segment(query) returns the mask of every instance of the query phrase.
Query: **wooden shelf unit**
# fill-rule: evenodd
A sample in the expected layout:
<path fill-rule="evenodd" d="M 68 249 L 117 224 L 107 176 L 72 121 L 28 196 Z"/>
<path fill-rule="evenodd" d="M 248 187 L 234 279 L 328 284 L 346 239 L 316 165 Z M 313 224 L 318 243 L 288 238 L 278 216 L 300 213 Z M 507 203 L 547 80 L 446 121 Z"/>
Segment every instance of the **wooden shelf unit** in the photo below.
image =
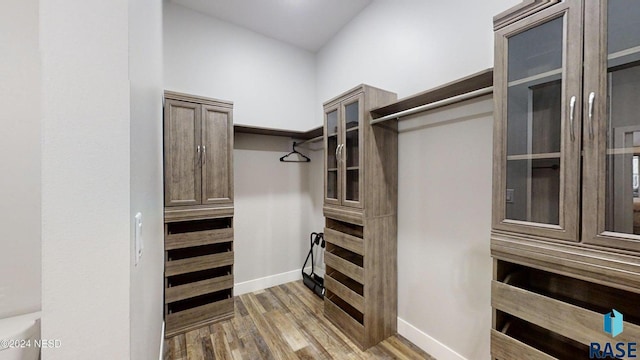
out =
<path fill-rule="evenodd" d="M 166 336 L 169 337 L 201 326 L 205 324 L 233 317 L 233 288 L 234 284 L 233 269 L 234 262 L 232 217 L 165 223 L 165 308 Z"/>
<path fill-rule="evenodd" d="M 164 273 L 165 287 L 164 301 L 165 307 L 165 336 L 170 337 L 218 321 L 234 316 L 233 288 L 234 284 L 233 179 L 233 136 L 232 103 L 230 102 L 166 91 L 165 96 L 164 141 L 165 181 L 165 269 Z"/>
<path fill-rule="evenodd" d="M 602 314 L 610 312 L 613 303 L 617 310 L 624 314 L 624 332 L 616 337 L 616 342 L 635 342 L 640 335 L 640 311 L 637 306 L 640 301 L 640 294 L 587 281 L 549 271 L 542 270 L 497 259 L 492 284 L 492 306 L 495 310 L 493 330 L 491 332 L 493 357 L 499 359 L 527 358 L 536 359 L 575 359 L 581 356 L 585 358 L 589 358 L 589 346 L 592 342 L 605 343 L 611 341 L 611 336 L 602 331 Z"/>
<path fill-rule="evenodd" d="M 491 335 L 491 351 L 493 359 L 567 359 L 588 358 L 590 343 L 636 342 L 640 334 L 640 213 L 637 179 L 637 159 L 640 129 L 637 98 L 640 93 L 640 60 L 637 27 L 640 15 L 621 1 L 551 0 L 523 0 L 521 4 L 498 15 L 495 19 L 493 208 L 492 212 L 491 253 L 494 260 L 494 272 L 491 284 L 493 316 Z M 613 338 L 603 330 L 603 317 L 614 309 L 624 315 L 624 331 Z"/>
<path fill-rule="evenodd" d="M 361 85 L 325 103 L 325 201 L 324 206 L 325 224 L 324 235 L 327 245 L 325 251 L 325 316 L 361 348 L 365 350 L 397 332 L 397 323 L 397 121 L 393 120 L 377 125 L 370 125 L 370 109 L 392 103 L 396 98 L 395 94 L 365 85 Z M 351 144 L 346 134 L 357 133 L 357 142 Z M 326 131 L 329 122 L 337 131 Z"/>

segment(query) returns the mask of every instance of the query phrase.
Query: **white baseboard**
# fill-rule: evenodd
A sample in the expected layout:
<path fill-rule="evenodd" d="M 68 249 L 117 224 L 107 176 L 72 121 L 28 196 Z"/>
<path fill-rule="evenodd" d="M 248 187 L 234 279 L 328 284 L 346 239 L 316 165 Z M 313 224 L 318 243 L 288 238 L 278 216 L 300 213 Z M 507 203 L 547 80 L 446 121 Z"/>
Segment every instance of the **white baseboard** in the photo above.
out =
<path fill-rule="evenodd" d="M 165 329 L 165 323 L 163 320 L 162 325 L 161 334 L 160 349 L 159 360 L 163 360 L 164 358 L 164 343 L 165 337 L 164 339 Z"/>
<path fill-rule="evenodd" d="M 301 271 L 299 269 L 282 273 L 260 278 L 239 283 L 234 284 L 234 295 L 236 296 L 256 291 L 302 279 Z M 310 268 L 305 270 L 310 272 Z"/>
<path fill-rule="evenodd" d="M 468 360 L 464 357 L 440 342 L 404 320 L 398 317 L 398 333 L 426 352 L 433 357 L 439 360 Z"/>

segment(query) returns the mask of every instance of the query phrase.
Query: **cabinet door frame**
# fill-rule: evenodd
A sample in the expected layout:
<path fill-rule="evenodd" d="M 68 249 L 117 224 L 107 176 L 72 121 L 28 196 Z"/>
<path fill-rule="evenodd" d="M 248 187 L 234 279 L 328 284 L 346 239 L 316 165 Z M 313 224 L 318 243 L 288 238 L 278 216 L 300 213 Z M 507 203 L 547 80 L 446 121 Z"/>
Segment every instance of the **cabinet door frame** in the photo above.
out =
<path fill-rule="evenodd" d="M 220 204 L 233 203 L 233 123 L 232 110 L 229 108 L 204 104 L 201 107 L 201 143 L 203 147 L 201 158 L 201 185 L 202 183 L 201 200 L 201 204 Z M 220 148 L 221 144 L 212 144 L 207 141 L 207 131 L 206 116 L 208 111 L 212 111 L 226 114 L 227 118 L 226 131 L 227 139 L 226 143 L 222 145 L 226 148 L 226 163 L 227 165 L 225 170 L 227 179 L 226 184 L 227 197 L 211 198 L 208 197 L 207 178 L 208 174 L 207 169 L 208 164 L 213 164 L 210 159 L 209 163 L 206 159 L 212 156 L 216 156 L 215 152 Z"/>
<path fill-rule="evenodd" d="M 342 177 L 339 177 L 342 190 L 340 200 L 342 205 L 361 209 L 363 206 L 363 201 L 364 153 L 364 137 L 365 127 L 370 125 L 364 123 L 365 119 L 364 114 L 365 100 L 364 93 L 361 92 L 346 99 L 340 103 L 339 123 L 341 128 L 343 148 L 341 154 Z M 358 101 L 358 153 L 359 157 L 358 182 L 358 200 L 347 200 L 346 196 L 347 176 L 347 171 L 346 138 L 347 134 L 346 123 L 346 106 L 354 103 Z"/>
<path fill-rule="evenodd" d="M 329 204 L 338 206 L 341 205 L 341 176 L 342 172 L 341 167 L 341 163 L 337 154 L 338 148 L 342 142 L 341 121 L 341 108 L 339 102 L 332 105 L 329 105 L 324 108 L 324 200 L 325 204 Z M 327 115 L 336 110 L 337 118 L 337 126 L 336 139 L 337 137 L 336 160 L 337 169 L 336 174 L 336 198 L 328 198 L 327 194 L 328 184 L 328 153 L 329 149 L 328 144 L 328 140 L 329 136 Z"/>
<path fill-rule="evenodd" d="M 171 192 L 172 187 L 171 182 L 171 176 L 174 171 L 170 158 L 173 156 L 170 146 L 172 139 L 171 123 L 172 121 L 171 110 L 174 105 L 180 107 L 189 108 L 194 110 L 194 148 L 201 145 L 200 131 L 201 121 L 201 112 L 199 104 L 172 99 L 166 99 L 164 110 L 164 143 L 163 147 L 164 159 L 164 202 L 165 206 L 192 206 L 201 204 L 201 172 L 199 155 L 196 149 L 193 149 L 194 157 L 193 161 L 194 165 L 193 181 L 194 193 L 194 199 L 184 200 L 176 200 L 172 199 Z"/>
<path fill-rule="evenodd" d="M 495 112 L 494 137 L 493 202 L 492 225 L 495 230 L 521 233 L 553 239 L 578 242 L 579 238 L 579 223 L 580 157 L 581 135 L 580 131 L 582 80 L 582 2 L 578 0 L 568 0 L 549 7 L 531 16 L 504 27 L 495 33 L 494 103 Z M 561 116 L 561 163 L 559 225 L 553 225 L 506 219 L 507 114 L 507 98 L 508 38 L 560 17 L 564 17 L 563 54 L 562 70 L 563 74 Z M 576 97 L 574 112 L 573 129 L 569 120 L 570 99 L 572 95 Z"/>
<path fill-rule="evenodd" d="M 584 102 L 583 109 L 585 120 L 583 126 L 583 131 L 585 135 L 584 148 L 582 235 L 583 241 L 586 244 L 631 251 L 640 252 L 640 235 L 620 233 L 606 230 L 606 189 L 607 167 L 606 161 L 607 141 L 607 123 L 608 118 L 607 109 L 608 90 L 607 31 L 607 1 L 586 1 L 585 7 L 584 92 Z M 595 93 L 592 119 L 588 119 L 589 105 L 587 100 L 591 92 Z M 593 131 L 593 139 L 588 135 Z"/>

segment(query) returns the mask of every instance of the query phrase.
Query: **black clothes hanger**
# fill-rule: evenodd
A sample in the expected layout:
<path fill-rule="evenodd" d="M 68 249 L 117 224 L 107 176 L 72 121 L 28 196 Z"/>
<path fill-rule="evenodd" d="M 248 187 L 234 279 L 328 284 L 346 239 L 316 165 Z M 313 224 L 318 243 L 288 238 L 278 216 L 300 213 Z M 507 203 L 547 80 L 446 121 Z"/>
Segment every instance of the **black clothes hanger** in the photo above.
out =
<path fill-rule="evenodd" d="M 281 162 L 308 162 L 312 161 L 308 157 L 301 153 L 296 150 L 296 142 L 293 142 L 293 151 L 284 156 L 283 155 L 280 159 Z M 293 154 L 297 154 L 303 158 L 305 160 L 286 160 L 286 158 Z"/>

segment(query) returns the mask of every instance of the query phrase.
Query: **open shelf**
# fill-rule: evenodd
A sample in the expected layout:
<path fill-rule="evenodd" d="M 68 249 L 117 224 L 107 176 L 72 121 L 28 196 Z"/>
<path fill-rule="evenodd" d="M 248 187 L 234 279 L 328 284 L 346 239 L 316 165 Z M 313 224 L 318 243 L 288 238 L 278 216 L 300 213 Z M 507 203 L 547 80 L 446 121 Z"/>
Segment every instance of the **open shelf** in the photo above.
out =
<path fill-rule="evenodd" d="M 549 82 L 560 79 L 562 74 L 562 69 L 556 69 L 542 73 L 536 74 L 528 77 L 510 81 L 508 83 L 508 87 L 512 87 L 520 85 L 526 85 L 530 87 L 540 84 Z"/>
<path fill-rule="evenodd" d="M 345 275 L 334 269 L 330 267 L 326 267 L 326 274 L 355 293 L 361 296 L 364 296 L 364 286 Z"/>
<path fill-rule="evenodd" d="M 233 247 L 233 242 L 223 242 L 225 243 L 212 244 L 200 246 L 195 246 L 191 247 L 172 250 L 167 250 L 167 261 L 174 261 L 209 255 L 223 253 L 227 252 L 232 251 Z"/>
<path fill-rule="evenodd" d="M 364 230 L 363 226 L 358 225 L 329 218 L 326 218 L 326 222 L 325 226 L 330 229 L 353 236 L 357 237 L 362 239 L 363 237 Z"/>
<path fill-rule="evenodd" d="M 589 348 L 585 345 L 536 325 L 515 317 L 503 312 L 498 311 L 496 315 L 497 321 L 497 330 L 507 336 L 553 357 L 559 360 L 573 360 L 579 358 L 589 358 Z"/>
<path fill-rule="evenodd" d="M 364 325 L 364 318 L 363 313 L 359 311 L 348 303 L 335 294 L 329 291 L 327 291 L 325 295 L 327 299 L 331 301 L 360 324 Z"/>
<path fill-rule="evenodd" d="M 554 152 L 552 153 L 541 153 L 533 154 L 511 155 L 507 155 L 507 159 L 508 161 L 519 160 L 528 160 L 551 159 L 558 159 L 562 156 L 560 152 Z"/>
<path fill-rule="evenodd" d="M 225 217 L 227 218 L 222 218 L 199 220 L 171 223 L 167 224 L 167 228 L 168 234 L 176 234 L 198 232 L 210 230 L 232 228 L 232 217 Z"/>
<path fill-rule="evenodd" d="M 201 281 L 213 278 L 221 277 L 225 276 L 232 275 L 232 266 L 217 267 L 219 268 L 209 269 L 183 274 L 172 276 L 167 277 L 167 287 L 173 287 Z"/>
<path fill-rule="evenodd" d="M 168 304 L 168 313 L 170 314 L 180 312 L 212 303 L 231 298 L 232 296 L 232 289 L 227 289 L 221 291 L 191 298 L 175 302 Z"/>
<path fill-rule="evenodd" d="M 326 243 L 326 251 L 348 261 L 358 266 L 359 267 L 363 267 L 364 260 L 362 255 L 356 253 L 331 243 Z"/>
<path fill-rule="evenodd" d="M 456 102 L 444 102 L 448 99 L 452 99 L 484 89 L 489 89 L 486 93 L 481 93 L 476 96 L 486 95 L 491 93 L 490 89 L 493 83 L 493 68 L 487 69 L 419 93 L 399 100 L 391 104 L 371 110 L 371 115 L 374 120 L 384 117 L 404 112 L 408 112 L 413 109 L 434 105 L 431 109 L 441 106 L 449 105 Z M 464 97 L 465 101 L 474 97 Z"/>
<path fill-rule="evenodd" d="M 624 321 L 640 326 L 640 294 L 606 286 L 566 276 L 515 264 L 513 264 L 511 269 L 502 277 L 497 280 L 506 284 L 557 300 L 599 313 L 606 313 L 610 311 L 612 306 L 624 314 Z"/>

